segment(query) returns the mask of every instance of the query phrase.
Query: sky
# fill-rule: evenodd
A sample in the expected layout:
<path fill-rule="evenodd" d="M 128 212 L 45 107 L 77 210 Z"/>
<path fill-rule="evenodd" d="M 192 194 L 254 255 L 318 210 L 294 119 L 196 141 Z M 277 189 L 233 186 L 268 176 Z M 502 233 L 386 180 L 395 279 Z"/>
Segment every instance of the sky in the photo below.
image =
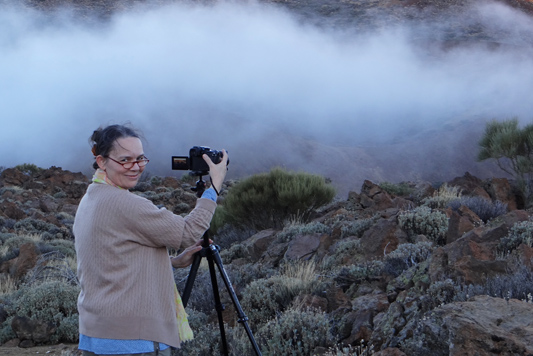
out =
<path fill-rule="evenodd" d="M 376 31 L 359 31 L 355 29 L 326 29 L 303 23 L 293 15 L 279 8 L 251 3 L 226 2 L 208 6 L 175 5 L 118 14 L 101 26 L 79 25 L 66 10 L 49 19 L 36 12 L 3 5 L 0 15 L 0 166 L 9 167 L 23 163 L 33 163 L 45 168 L 53 165 L 76 171 L 89 172 L 93 160 L 88 139 L 95 128 L 115 123 L 130 123 L 145 136 L 145 151 L 154 167 L 169 167 L 171 155 L 187 155 L 190 147 L 200 145 L 229 150 L 232 165 L 240 165 L 242 172 L 251 161 L 276 161 L 275 157 L 286 157 L 288 162 L 301 162 L 303 158 L 286 149 L 286 140 L 297 136 L 331 146 L 364 146 L 385 144 L 391 140 L 406 139 L 405 132 L 439 129 L 460 120 L 486 120 L 519 117 L 521 122 L 530 123 L 533 111 L 533 64 L 531 60 L 533 19 L 503 5 L 489 4 L 472 9 L 471 15 L 461 20 L 463 25 L 471 19 L 486 26 L 488 33 L 498 39 L 500 46 L 461 46 L 443 51 L 424 49 L 416 40 L 441 37 L 451 25 L 445 22 L 404 26 L 392 25 Z"/>

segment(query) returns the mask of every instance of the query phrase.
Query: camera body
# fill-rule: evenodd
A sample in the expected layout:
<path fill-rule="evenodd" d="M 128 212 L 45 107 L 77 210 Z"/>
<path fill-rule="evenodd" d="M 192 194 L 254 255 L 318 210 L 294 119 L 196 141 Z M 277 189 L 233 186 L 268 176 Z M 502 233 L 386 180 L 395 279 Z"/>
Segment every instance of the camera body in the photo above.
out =
<path fill-rule="evenodd" d="M 189 156 L 172 156 L 172 170 L 188 170 L 192 171 L 195 175 L 207 175 L 209 171 L 209 167 L 207 163 L 202 156 L 205 154 L 210 157 L 213 163 L 217 164 L 221 162 L 223 155 L 222 151 L 212 150 L 208 147 L 202 146 L 193 146 L 189 152 Z M 229 165 L 229 159 L 228 162 Z"/>

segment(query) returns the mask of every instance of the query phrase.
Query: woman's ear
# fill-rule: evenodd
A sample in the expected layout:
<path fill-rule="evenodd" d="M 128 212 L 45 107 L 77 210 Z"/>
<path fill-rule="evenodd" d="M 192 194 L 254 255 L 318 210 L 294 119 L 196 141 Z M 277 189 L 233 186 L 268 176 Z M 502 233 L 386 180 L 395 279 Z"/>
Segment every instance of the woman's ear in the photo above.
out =
<path fill-rule="evenodd" d="M 105 171 L 106 170 L 105 167 L 106 160 L 103 156 L 99 155 L 96 158 L 96 162 L 100 169 Z"/>

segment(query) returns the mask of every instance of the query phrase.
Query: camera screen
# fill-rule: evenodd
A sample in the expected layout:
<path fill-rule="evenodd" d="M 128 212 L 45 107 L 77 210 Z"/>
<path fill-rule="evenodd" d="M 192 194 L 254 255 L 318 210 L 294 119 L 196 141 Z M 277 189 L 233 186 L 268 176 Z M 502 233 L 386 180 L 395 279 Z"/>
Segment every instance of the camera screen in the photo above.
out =
<path fill-rule="evenodd" d="M 188 170 L 189 168 L 189 161 L 188 163 L 189 158 L 185 156 L 173 156 L 172 159 L 172 169 L 175 170 Z"/>

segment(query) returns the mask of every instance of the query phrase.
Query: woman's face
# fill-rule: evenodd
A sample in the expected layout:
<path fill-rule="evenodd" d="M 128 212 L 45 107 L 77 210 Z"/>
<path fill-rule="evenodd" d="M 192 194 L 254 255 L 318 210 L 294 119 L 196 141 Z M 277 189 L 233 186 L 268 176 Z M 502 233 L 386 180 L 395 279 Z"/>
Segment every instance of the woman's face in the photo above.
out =
<path fill-rule="evenodd" d="M 124 168 L 120 163 L 127 163 L 129 161 L 135 161 L 145 158 L 142 143 L 140 139 L 135 137 L 127 137 L 117 139 L 114 144 L 112 149 L 107 158 L 100 156 L 97 157 L 97 162 L 100 168 L 106 171 L 108 179 L 109 179 L 115 184 L 123 188 L 128 189 L 135 187 L 145 167 L 141 167 L 136 163 L 129 169 Z"/>

